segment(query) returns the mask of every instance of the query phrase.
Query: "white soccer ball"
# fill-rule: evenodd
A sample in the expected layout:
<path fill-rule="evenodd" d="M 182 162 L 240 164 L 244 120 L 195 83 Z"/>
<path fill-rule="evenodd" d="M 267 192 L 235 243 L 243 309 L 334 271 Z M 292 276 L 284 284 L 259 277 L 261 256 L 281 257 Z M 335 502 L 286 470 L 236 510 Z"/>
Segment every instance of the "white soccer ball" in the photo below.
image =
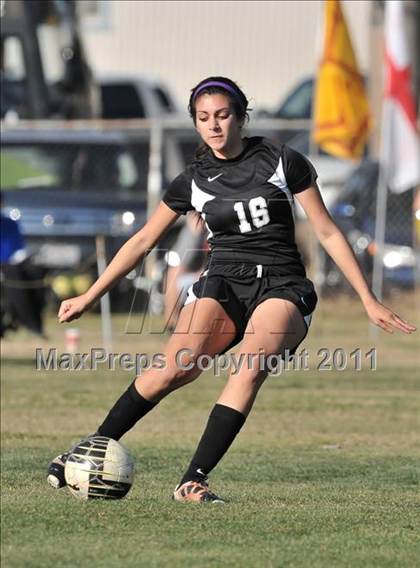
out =
<path fill-rule="evenodd" d="M 120 443 L 110 438 L 102 436 L 93 436 L 78 443 L 71 451 L 65 464 L 65 478 L 70 492 L 79 499 L 120 499 L 126 496 L 132 485 L 134 476 L 134 462 L 125 447 Z"/>

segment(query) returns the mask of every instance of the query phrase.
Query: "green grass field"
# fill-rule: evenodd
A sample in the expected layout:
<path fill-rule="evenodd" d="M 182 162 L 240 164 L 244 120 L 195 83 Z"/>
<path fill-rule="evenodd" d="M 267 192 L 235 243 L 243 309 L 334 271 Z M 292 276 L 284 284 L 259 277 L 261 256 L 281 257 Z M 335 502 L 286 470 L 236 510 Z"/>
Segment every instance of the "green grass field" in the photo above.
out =
<path fill-rule="evenodd" d="M 94 431 L 115 399 L 132 379 L 132 372 L 99 370 L 95 372 L 35 371 L 35 347 L 64 349 L 64 331 L 51 315 L 46 329 L 51 340 L 40 342 L 22 331 L 2 342 L 2 558 L 4 567 L 52 567 L 75 566 L 106 567 L 342 567 L 412 567 L 420 565 L 420 406 L 418 336 L 371 336 L 360 305 L 344 297 L 337 302 L 322 301 L 305 346 L 311 354 L 309 371 L 292 371 L 267 379 L 250 417 L 234 446 L 211 476 L 212 488 L 230 501 L 226 506 L 201 506 L 171 502 L 170 495 L 189 459 L 224 380 L 207 372 L 193 384 L 171 395 L 123 439 L 137 463 L 135 486 L 122 502 L 78 502 L 66 489 L 56 492 L 46 485 L 45 468 L 49 460 L 85 434 Z M 317 349 L 342 347 L 348 354 L 358 346 L 365 352 L 377 345 L 377 371 L 370 371 L 365 360 L 361 371 L 319 371 Z M 160 350 L 166 338 L 154 335 L 123 335 L 125 317 L 114 317 L 114 351 L 149 352 Z M 97 315 L 89 315 L 75 324 L 81 331 L 81 351 L 100 345 L 100 321 Z M 408 318 L 416 313 L 416 300 L 411 296 L 390 303 Z"/>

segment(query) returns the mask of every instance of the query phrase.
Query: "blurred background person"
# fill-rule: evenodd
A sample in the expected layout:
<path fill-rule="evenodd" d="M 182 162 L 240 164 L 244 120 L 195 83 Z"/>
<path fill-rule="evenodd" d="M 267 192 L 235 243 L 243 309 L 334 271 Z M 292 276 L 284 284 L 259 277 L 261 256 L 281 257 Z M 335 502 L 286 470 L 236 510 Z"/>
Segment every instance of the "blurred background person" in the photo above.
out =
<path fill-rule="evenodd" d="M 0 334 L 2 338 L 8 330 L 16 330 L 21 324 L 37 336 L 45 337 L 43 327 L 42 315 L 45 303 L 45 289 L 42 280 L 44 274 L 42 270 L 32 265 L 25 248 L 25 243 L 18 222 L 0 213 L 0 230 L 1 234 L 0 247 L 1 293 L 1 313 Z"/>

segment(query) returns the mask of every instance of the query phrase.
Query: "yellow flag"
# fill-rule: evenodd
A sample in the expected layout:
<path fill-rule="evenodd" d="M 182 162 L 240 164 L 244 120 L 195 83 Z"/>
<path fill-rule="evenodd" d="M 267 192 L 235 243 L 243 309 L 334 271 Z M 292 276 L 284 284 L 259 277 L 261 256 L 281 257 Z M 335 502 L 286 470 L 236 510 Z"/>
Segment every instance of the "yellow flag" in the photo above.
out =
<path fill-rule="evenodd" d="M 314 125 L 313 138 L 319 146 L 330 154 L 343 158 L 356 159 L 361 157 L 368 138 L 371 123 L 368 102 L 361 74 L 359 72 L 349 33 L 339 0 L 325 0 L 325 31 L 324 48 L 316 84 L 314 106 Z"/>

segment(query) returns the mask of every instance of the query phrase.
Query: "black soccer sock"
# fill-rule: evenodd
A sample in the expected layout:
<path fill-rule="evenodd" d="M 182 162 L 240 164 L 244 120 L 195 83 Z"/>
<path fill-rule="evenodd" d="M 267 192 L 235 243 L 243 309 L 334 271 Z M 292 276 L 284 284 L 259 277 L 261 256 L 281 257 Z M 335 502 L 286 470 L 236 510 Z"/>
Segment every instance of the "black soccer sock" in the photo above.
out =
<path fill-rule="evenodd" d="M 118 440 L 129 430 L 135 425 L 137 421 L 148 413 L 157 403 L 146 400 L 137 390 L 133 382 L 117 401 L 112 408 L 102 424 L 98 429 L 96 434 Z"/>
<path fill-rule="evenodd" d="M 181 484 L 187 481 L 195 480 L 199 481 L 213 469 L 218 463 L 231 445 L 244 423 L 246 419 L 245 415 L 234 409 L 220 404 L 216 404 L 211 413 L 207 425 L 191 462 L 181 481 Z"/>

